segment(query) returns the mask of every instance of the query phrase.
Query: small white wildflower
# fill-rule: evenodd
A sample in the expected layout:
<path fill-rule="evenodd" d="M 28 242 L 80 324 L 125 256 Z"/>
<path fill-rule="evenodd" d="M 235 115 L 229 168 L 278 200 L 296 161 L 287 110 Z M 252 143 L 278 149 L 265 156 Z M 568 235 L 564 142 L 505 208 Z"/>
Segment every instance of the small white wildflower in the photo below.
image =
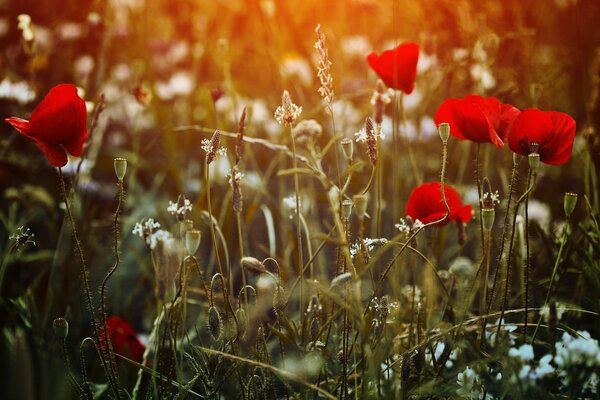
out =
<path fill-rule="evenodd" d="M 539 309 L 540 317 L 541 315 L 546 323 L 550 322 L 549 321 L 550 313 L 550 306 L 546 304 Z M 556 303 L 556 316 L 557 320 L 561 320 L 561 319 L 563 315 L 566 311 L 566 305 L 561 303 Z"/>
<path fill-rule="evenodd" d="M 192 210 L 192 205 L 190 201 L 191 200 L 185 199 L 183 201 L 183 205 L 181 206 L 178 205 L 178 202 L 175 202 L 169 201 L 169 205 L 166 210 L 170 213 L 175 216 L 185 216 L 186 213 Z"/>
<path fill-rule="evenodd" d="M 413 229 L 418 230 L 424 227 L 425 225 L 418 219 L 416 219 L 413 224 Z"/>
<path fill-rule="evenodd" d="M 366 143 L 367 141 L 368 135 L 365 128 L 364 127 L 354 134 L 354 135 L 356 139 L 354 140 L 358 143 Z M 377 125 L 372 131 L 373 136 L 382 140 L 386 139 L 385 138 L 385 135 L 382 130 L 380 125 Z"/>
<path fill-rule="evenodd" d="M 405 219 L 401 217 L 400 222 L 401 223 L 395 224 L 395 228 L 397 229 L 402 233 L 406 235 L 410 234 L 411 230 L 411 227 L 407 224 Z"/>
<path fill-rule="evenodd" d="M 226 177 L 228 178 L 228 182 L 231 186 L 235 180 L 237 182 L 239 183 L 244 176 L 244 174 L 239 171 L 237 171 L 234 173 L 232 173 L 232 169 L 228 169 L 230 170 L 226 173 Z"/>
<path fill-rule="evenodd" d="M 15 247 L 19 247 L 23 246 L 29 242 L 35 246 L 36 244 L 33 239 L 35 234 L 31 233 L 29 228 L 25 228 L 22 226 L 17 228 L 17 231 L 12 235 L 8 238 L 15 241 Z"/>
<path fill-rule="evenodd" d="M 274 114 L 275 118 L 280 125 L 293 125 L 302 111 L 302 107 L 300 107 L 293 103 L 289 94 L 286 89 L 282 96 L 282 105 L 277 108 Z"/>
<path fill-rule="evenodd" d="M 212 150 L 212 141 L 209 139 L 204 138 L 206 139 L 202 139 L 201 143 L 201 147 L 205 152 L 210 153 Z M 215 153 L 219 156 L 226 156 L 227 154 L 227 149 L 224 147 L 220 147 L 216 149 L 215 148 Z"/>
<path fill-rule="evenodd" d="M 390 88 L 383 92 L 376 91 L 373 92 L 373 94 L 370 100 L 371 105 L 376 105 L 379 101 L 384 104 L 389 104 L 391 101 L 394 94 L 394 90 Z"/>
<path fill-rule="evenodd" d="M 156 237 L 153 242 L 152 238 L 156 232 L 158 232 L 161 225 L 152 218 L 148 218 L 136 223 L 132 231 L 133 234 L 143 238 L 147 245 L 148 245 L 153 249 L 156 244 Z"/>
<path fill-rule="evenodd" d="M 171 233 L 167 231 L 160 229 L 159 229 L 147 237 L 146 240 L 147 245 L 153 250 L 154 250 L 159 241 L 167 241 L 171 239 L 172 237 Z"/>
<path fill-rule="evenodd" d="M 533 347 L 529 344 L 524 344 L 517 348 L 510 348 L 508 355 L 513 358 L 519 359 L 523 362 L 527 362 L 533 360 L 534 356 Z"/>
<path fill-rule="evenodd" d="M 457 382 L 460 387 L 456 392 L 460 396 L 465 399 L 475 399 L 479 398 L 481 389 L 480 385 L 480 381 L 478 375 L 472 368 L 468 367 L 465 370 L 457 375 Z"/>
<path fill-rule="evenodd" d="M 494 193 L 490 193 L 488 192 L 484 193 L 483 198 L 483 202 L 488 201 L 492 203 L 494 205 L 498 205 L 500 202 L 500 198 L 498 190 L 497 189 Z"/>

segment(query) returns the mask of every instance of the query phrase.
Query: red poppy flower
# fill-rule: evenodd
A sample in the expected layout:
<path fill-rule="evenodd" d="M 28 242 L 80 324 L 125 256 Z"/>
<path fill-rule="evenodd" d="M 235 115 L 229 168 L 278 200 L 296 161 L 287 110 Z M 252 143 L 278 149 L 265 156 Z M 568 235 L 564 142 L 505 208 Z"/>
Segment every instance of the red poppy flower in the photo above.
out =
<path fill-rule="evenodd" d="M 141 362 L 143 358 L 143 354 L 145 350 L 144 346 L 137 337 L 136 332 L 132 326 L 122 318 L 115 316 L 109 316 L 106 321 L 108 336 L 112 345 L 114 352 L 137 362 Z M 103 326 L 100 333 L 100 342 L 104 343 L 105 336 Z"/>
<path fill-rule="evenodd" d="M 445 100 L 435 113 L 434 120 L 436 124 L 445 122 L 450 124 L 450 133 L 454 136 L 460 139 L 466 139 L 481 143 L 493 143 L 497 147 L 501 147 L 509 132 L 512 124 L 521 111 L 509 104 L 502 103 L 497 99 L 493 97 L 484 98 L 476 95 L 469 95 L 462 99 L 458 99 L 454 98 Z"/>
<path fill-rule="evenodd" d="M 375 71 L 388 87 L 399 90 L 409 95 L 413 91 L 417 65 L 419 54 L 419 47 L 418 43 L 408 42 L 400 45 L 392 50 L 387 50 L 378 55 L 374 52 L 371 52 L 366 59 L 371 68 Z"/>
<path fill-rule="evenodd" d="M 5 121 L 11 124 L 17 131 L 35 141 L 39 148 L 44 153 L 51 165 L 58 167 L 66 166 L 67 160 L 66 151 L 77 157 L 81 155 L 83 146 L 87 138 L 87 130 L 86 125 L 87 115 L 85 102 L 78 96 L 76 86 L 68 84 L 61 84 L 52 88 L 43 100 L 33 111 L 29 121 L 16 117 L 6 118 Z"/>
<path fill-rule="evenodd" d="M 526 156 L 537 149 L 542 162 L 553 165 L 560 165 L 565 163 L 570 159 L 576 130 L 576 124 L 572 117 L 564 113 L 553 111 L 543 111 L 531 108 L 524 110 L 514 122 L 510 131 L 508 138 L 509 147 L 514 152 Z"/>
<path fill-rule="evenodd" d="M 406 215 L 411 217 L 414 220 L 419 220 L 425 224 L 442 219 L 446 214 L 446 210 L 442 199 L 440 182 L 431 182 L 422 184 L 414 189 L 411 193 L 406 206 Z M 457 191 L 446 183 L 444 186 L 444 192 L 450 211 L 448 218 L 443 224 L 453 220 L 456 221 L 468 222 L 471 218 L 472 214 L 472 209 L 470 205 L 463 206 L 461 199 Z"/>

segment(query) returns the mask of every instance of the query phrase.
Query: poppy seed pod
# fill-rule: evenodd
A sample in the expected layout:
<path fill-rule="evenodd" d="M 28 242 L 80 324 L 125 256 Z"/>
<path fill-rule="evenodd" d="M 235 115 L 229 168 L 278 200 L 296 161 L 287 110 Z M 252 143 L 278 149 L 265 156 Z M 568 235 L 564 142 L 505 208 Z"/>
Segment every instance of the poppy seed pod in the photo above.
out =
<path fill-rule="evenodd" d="M 438 132 L 442 141 L 442 142 L 446 143 L 448 141 L 450 134 L 450 126 L 449 124 L 444 122 L 445 123 L 440 123 L 438 126 Z"/>
<path fill-rule="evenodd" d="M 482 212 L 482 217 L 483 229 L 487 232 L 491 230 L 493 226 L 495 218 L 495 212 L 494 208 L 484 208 L 480 211 Z"/>
<path fill-rule="evenodd" d="M 537 172 L 540 166 L 540 157 L 539 153 L 530 153 L 528 156 L 529 166 L 533 173 Z"/>
<path fill-rule="evenodd" d="M 193 221 L 189 219 L 185 219 L 185 220 L 180 221 L 179 225 L 180 231 L 180 236 L 184 238 L 185 238 L 186 234 L 186 232 L 192 229 L 193 229 Z"/>
<path fill-rule="evenodd" d="M 62 339 L 66 339 L 68 335 L 69 331 L 69 325 L 66 319 L 62 318 L 55 318 L 53 322 L 53 325 L 54 331 L 57 336 Z"/>
<path fill-rule="evenodd" d="M 195 229 L 191 229 L 186 231 L 185 236 L 185 245 L 186 249 L 190 255 L 194 255 L 197 251 L 201 241 L 201 231 Z"/>
<path fill-rule="evenodd" d="M 564 196 L 564 210 L 567 217 L 568 218 L 570 217 L 576 206 L 578 198 L 578 194 L 576 193 L 567 192 Z"/>
<path fill-rule="evenodd" d="M 353 159 L 353 153 L 354 149 L 353 146 L 353 142 L 350 138 L 345 138 L 341 140 L 341 142 L 342 150 L 345 157 L 348 161 L 352 161 Z"/>
<path fill-rule="evenodd" d="M 350 218 L 353 204 L 351 200 L 344 200 L 342 203 L 342 216 L 344 220 L 344 221 L 348 221 Z"/>
<path fill-rule="evenodd" d="M 119 181 L 122 181 L 126 173 L 127 167 L 127 160 L 124 158 L 115 158 L 114 161 L 114 167 L 115 173 Z"/>

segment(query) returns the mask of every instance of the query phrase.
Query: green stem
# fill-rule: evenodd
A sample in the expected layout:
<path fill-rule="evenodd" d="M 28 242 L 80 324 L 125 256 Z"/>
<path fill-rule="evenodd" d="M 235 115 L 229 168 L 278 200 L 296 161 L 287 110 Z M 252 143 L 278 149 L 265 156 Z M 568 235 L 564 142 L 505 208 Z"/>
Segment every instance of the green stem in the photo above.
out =
<path fill-rule="evenodd" d="M 292 145 L 293 158 L 294 178 L 295 202 L 296 208 L 295 206 L 296 233 L 298 258 L 298 267 L 300 276 L 299 297 L 299 310 L 303 328 L 302 329 L 302 343 L 304 343 L 304 332 L 303 303 L 303 265 L 302 243 L 301 228 L 300 211 L 299 188 L 299 183 L 297 169 L 297 163 L 295 138 L 291 131 L 291 126 L 290 129 L 290 133 Z"/>
<path fill-rule="evenodd" d="M 112 380 L 112 376 L 109 365 L 110 361 L 106 359 L 106 355 L 104 350 L 102 350 L 99 335 L 99 328 L 94 309 L 92 296 L 89 284 L 89 273 L 85 259 L 82 246 L 80 241 L 78 235 L 68 196 L 62 169 L 59 166 L 58 172 L 61 189 L 65 202 L 66 213 L 70 224 L 76 249 L 80 264 L 80 272 L 83 282 L 86 301 L 92 324 L 94 339 L 96 346 L 100 346 L 101 362 L 102 366 L 109 381 L 110 386 L 114 396 L 118 399 L 120 398 L 120 392 L 116 383 Z"/>

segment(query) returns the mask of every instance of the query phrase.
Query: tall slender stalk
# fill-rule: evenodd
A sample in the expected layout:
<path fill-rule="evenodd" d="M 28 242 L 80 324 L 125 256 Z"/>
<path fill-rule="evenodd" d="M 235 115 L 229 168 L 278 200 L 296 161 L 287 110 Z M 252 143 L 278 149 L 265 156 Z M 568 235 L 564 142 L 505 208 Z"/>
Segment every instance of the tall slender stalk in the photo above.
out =
<path fill-rule="evenodd" d="M 303 305 L 303 295 L 304 297 L 303 288 L 303 251 L 301 229 L 300 211 L 299 188 L 299 178 L 298 180 L 296 149 L 295 139 L 290 126 L 289 128 L 291 137 L 293 158 L 294 180 L 295 202 L 295 215 L 296 233 L 298 266 L 300 278 L 299 289 L 299 313 L 302 324 L 302 343 L 304 343 L 304 336 L 305 328 L 304 330 Z"/>
<path fill-rule="evenodd" d="M 82 246 L 80 241 L 72 212 L 64 178 L 61 168 L 59 166 L 58 172 L 61 189 L 64 198 L 67 215 L 71 228 L 77 254 L 80 264 L 80 273 L 82 278 L 87 306 L 91 321 L 93 330 L 94 341 L 96 346 L 100 346 L 99 350 L 101 363 L 105 373 L 109 381 L 109 385 L 116 399 L 120 399 L 120 392 L 117 383 L 112 379 L 112 375 L 110 371 L 110 361 L 106 359 L 106 354 L 102 347 L 99 336 L 99 328 L 93 303 L 93 299 L 90 288 L 89 281 L 89 273 Z"/>

